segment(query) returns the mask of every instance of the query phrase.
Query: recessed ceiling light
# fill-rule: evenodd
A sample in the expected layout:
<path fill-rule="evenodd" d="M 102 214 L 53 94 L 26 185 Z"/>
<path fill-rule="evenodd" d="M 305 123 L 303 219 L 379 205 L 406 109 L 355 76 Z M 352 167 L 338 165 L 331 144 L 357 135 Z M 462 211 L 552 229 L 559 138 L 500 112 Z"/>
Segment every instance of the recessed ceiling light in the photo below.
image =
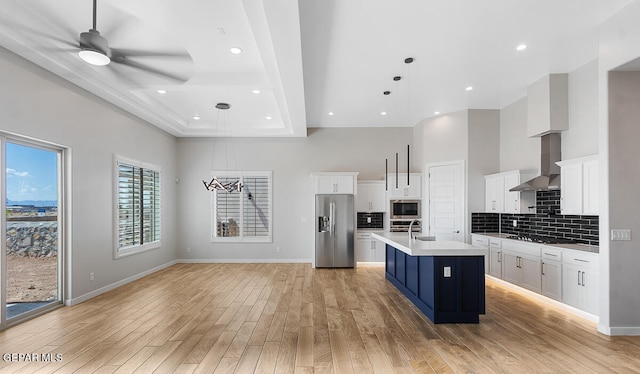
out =
<path fill-rule="evenodd" d="M 251 93 L 258 94 L 261 92 L 259 89 L 255 89 L 251 91 L 253 92 Z"/>
<path fill-rule="evenodd" d="M 386 111 L 382 111 L 380 114 L 383 116 L 386 116 L 387 114 L 387 112 Z"/>
<path fill-rule="evenodd" d="M 333 116 L 334 114 L 334 112 L 328 112 L 329 117 L 330 116 Z"/>
<path fill-rule="evenodd" d="M 238 47 L 231 47 L 230 50 L 231 53 L 234 54 L 238 54 L 242 53 L 242 49 Z"/>
<path fill-rule="evenodd" d="M 166 90 L 162 89 L 158 89 L 157 92 L 159 94 L 166 94 L 167 92 Z"/>
<path fill-rule="evenodd" d="M 439 111 L 436 111 L 432 114 L 437 115 L 441 114 L 440 113 Z"/>
<path fill-rule="evenodd" d="M 525 44 L 521 44 L 516 47 L 517 52 L 518 51 L 524 51 L 527 47 L 527 45 Z"/>
<path fill-rule="evenodd" d="M 272 116 L 266 116 L 265 119 L 270 120 L 274 119 L 273 118 Z"/>
<path fill-rule="evenodd" d="M 195 120 L 199 120 L 202 118 L 200 117 L 201 116 L 195 115 L 191 117 Z"/>
<path fill-rule="evenodd" d="M 470 91 L 474 89 L 473 88 L 472 86 L 468 86 L 467 88 L 466 86 L 466 91 Z"/>

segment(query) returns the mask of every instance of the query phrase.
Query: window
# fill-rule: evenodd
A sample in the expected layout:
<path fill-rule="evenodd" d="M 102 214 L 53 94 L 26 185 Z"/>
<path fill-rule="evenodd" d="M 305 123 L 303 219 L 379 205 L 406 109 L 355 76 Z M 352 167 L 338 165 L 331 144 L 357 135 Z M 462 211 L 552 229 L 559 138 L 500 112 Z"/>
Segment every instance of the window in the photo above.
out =
<path fill-rule="evenodd" d="M 160 247 L 161 230 L 160 191 L 160 167 L 122 158 L 116 156 L 116 191 L 117 203 L 115 216 L 117 231 L 115 254 L 116 258 Z"/>
<path fill-rule="evenodd" d="M 272 201 L 272 177 L 271 172 L 212 172 L 223 184 L 240 179 L 243 187 L 241 192 L 230 192 L 215 190 L 213 193 L 213 214 L 212 241 L 229 241 L 234 242 L 238 241 L 251 242 L 271 242 L 272 238 Z"/>

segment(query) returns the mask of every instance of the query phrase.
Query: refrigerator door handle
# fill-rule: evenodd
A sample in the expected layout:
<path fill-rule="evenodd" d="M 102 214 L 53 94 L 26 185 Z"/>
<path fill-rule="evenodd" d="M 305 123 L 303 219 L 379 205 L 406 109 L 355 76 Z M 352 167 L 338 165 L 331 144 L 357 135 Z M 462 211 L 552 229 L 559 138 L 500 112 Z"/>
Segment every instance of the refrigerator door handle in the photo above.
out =
<path fill-rule="evenodd" d="M 333 237 L 335 236 L 335 202 L 331 202 L 329 208 L 330 208 L 329 217 L 329 228 L 330 236 Z"/>

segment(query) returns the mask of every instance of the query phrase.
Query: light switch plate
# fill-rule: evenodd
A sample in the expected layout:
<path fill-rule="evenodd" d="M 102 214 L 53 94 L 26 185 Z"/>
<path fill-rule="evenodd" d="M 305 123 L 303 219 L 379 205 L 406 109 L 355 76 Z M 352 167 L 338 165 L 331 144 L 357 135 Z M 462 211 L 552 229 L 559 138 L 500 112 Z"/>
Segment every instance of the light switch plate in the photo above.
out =
<path fill-rule="evenodd" d="M 614 241 L 630 241 L 631 239 L 631 230 L 627 229 L 612 229 L 611 232 L 611 240 Z"/>
<path fill-rule="evenodd" d="M 444 267 L 444 277 L 451 277 L 451 267 Z"/>

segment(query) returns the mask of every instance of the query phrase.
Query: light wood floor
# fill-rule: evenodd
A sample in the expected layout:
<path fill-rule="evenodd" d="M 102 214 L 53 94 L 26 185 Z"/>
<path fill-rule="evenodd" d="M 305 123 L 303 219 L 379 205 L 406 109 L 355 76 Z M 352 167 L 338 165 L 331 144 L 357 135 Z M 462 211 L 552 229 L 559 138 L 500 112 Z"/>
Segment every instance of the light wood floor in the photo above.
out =
<path fill-rule="evenodd" d="M 100 373 L 201 372 L 232 373 L 448 373 L 455 372 L 498 373 L 564 372 L 589 373 L 627 373 L 640 371 L 640 337 L 609 337 L 597 333 L 594 324 L 547 305 L 542 305 L 489 281 L 487 285 L 487 313 L 478 325 L 434 325 L 384 279 L 384 268 L 376 266 L 362 266 L 355 269 L 312 269 L 309 264 L 178 264 L 73 307 L 64 307 L 0 333 L 0 353 L 50 353 L 62 355 L 62 362 L 0 362 L 0 373 L 96 372 Z"/>

